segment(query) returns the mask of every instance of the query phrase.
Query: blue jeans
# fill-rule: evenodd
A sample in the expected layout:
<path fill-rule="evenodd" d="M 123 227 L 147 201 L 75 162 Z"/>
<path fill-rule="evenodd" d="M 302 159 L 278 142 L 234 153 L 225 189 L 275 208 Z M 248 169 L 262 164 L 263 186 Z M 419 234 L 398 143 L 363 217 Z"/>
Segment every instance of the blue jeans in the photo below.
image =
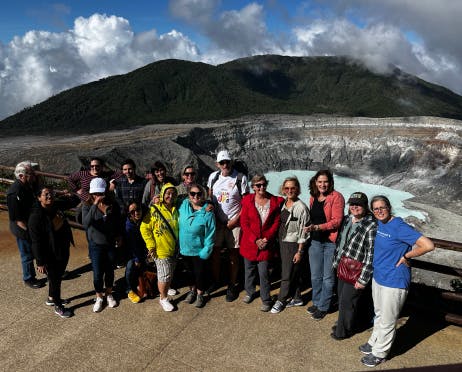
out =
<path fill-rule="evenodd" d="M 107 245 L 100 245 L 90 241 L 89 244 L 89 252 L 92 265 L 93 273 L 93 280 L 94 288 L 97 293 L 103 293 L 104 288 L 103 283 L 108 288 L 112 288 L 114 280 L 114 269 L 116 254 L 115 248 L 111 246 Z"/>
<path fill-rule="evenodd" d="M 312 297 L 313 305 L 322 311 L 328 311 L 333 293 L 333 289 L 335 282 L 334 272 L 332 266 L 335 248 L 335 244 L 331 242 L 323 242 L 312 240 L 309 250 L 309 254 L 312 288 Z"/>
<path fill-rule="evenodd" d="M 34 258 L 31 247 L 31 243 L 28 240 L 19 238 L 16 238 L 21 260 L 23 275 L 23 280 L 26 281 L 33 279 L 35 279 L 36 276 L 34 264 L 33 262 Z"/>

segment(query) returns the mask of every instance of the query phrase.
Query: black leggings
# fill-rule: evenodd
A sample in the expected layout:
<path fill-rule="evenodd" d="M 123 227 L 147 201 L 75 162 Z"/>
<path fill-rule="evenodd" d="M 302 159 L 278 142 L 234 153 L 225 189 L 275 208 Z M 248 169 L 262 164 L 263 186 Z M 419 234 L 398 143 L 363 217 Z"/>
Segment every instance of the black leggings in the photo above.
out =
<path fill-rule="evenodd" d="M 192 286 L 195 285 L 199 291 L 204 291 L 206 288 L 206 273 L 207 261 L 202 259 L 198 256 L 183 256 L 189 268 L 192 272 L 192 276 L 189 280 L 188 284 Z"/>

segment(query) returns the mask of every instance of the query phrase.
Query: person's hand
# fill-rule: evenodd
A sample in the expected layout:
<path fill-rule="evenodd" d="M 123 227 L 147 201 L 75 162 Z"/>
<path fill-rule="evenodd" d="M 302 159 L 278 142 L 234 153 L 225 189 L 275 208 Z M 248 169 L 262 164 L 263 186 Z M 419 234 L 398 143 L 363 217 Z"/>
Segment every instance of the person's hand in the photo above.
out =
<path fill-rule="evenodd" d="M 317 225 L 311 224 L 307 226 L 303 228 L 303 229 L 305 233 L 313 231 L 319 231 L 320 229 L 319 230 L 319 225 Z"/>
<path fill-rule="evenodd" d="M 37 271 L 41 274 L 47 274 L 47 271 L 45 266 L 37 266 Z"/>
<path fill-rule="evenodd" d="M 147 256 L 149 259 L 153 259 L 157 258 L 157 253 L 155 249 L 153 249 L 149 251 L 147 255 Z"/>
<path fill-rule="evenodd" d="M 361 290 L 365 288 L 365 286 L 360 283 L 357 280 L 354 285 L 354 288 L 358 290 Z"/>
<path fill-rule="evenodd" d="M 160 196 L 158 195 L 154 195 L 151 201 L 151 204 L 158 204 L 160 201 Z"/>
<path fill-rule="evenodd" d="M 207 205 L 207 206 L 205 210 L 208 212 L 210 212 L 214 210 L 214 205 L 210 203 L 208 204 Z"/>
<path fill-rule="evenodd" d="M 93 204 L 95 205 L 99 205 L 104 199 L 104 195 L 94 195 L 94 199 Z M 106 207 L 103 212 L 105 212 L 105 211 L 107 207 L 108 206 L 104 206 Z"/>
<path fill-rule="evenodd" d="M 405 266 L 410 267 L 409 261 L 403 256 L 402 256 L 398 262 L 397 261 L 396 267 L 398 267 L 402 264 L 407 265 Z"/>
<path fill-rule="evenodd" d="M 294 256 L 292 261 L 294 262 L 292 263 L 296 263 L 295 264 L 300 262 L 302 258 L 302 253 L 297 251 Z"/>

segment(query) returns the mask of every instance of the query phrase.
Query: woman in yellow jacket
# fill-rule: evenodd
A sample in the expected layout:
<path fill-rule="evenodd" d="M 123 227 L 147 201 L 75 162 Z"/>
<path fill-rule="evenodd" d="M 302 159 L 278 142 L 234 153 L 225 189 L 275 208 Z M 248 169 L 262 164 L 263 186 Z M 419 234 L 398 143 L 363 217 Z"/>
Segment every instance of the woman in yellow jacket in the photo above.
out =
<path fill-rule="evenodd" d="M 159 197 L 159 202 L 150 206 L 150 211 L 143 220 L 140 227 L 141 234 L 149 251 L 148 256 L 153 258 L 156 264 L 157 269 L 158 287 L 160 294 L 160 304 L 164 311 L 173 311 L 174 307 L 170 302 L 168 298 L 168 290 L 172 279 L 175 263 L 175 256 L 178 237 L 179 215 L 176 206 L 177 191 L 173 184 L 167 183 L 162 188 Z"/>

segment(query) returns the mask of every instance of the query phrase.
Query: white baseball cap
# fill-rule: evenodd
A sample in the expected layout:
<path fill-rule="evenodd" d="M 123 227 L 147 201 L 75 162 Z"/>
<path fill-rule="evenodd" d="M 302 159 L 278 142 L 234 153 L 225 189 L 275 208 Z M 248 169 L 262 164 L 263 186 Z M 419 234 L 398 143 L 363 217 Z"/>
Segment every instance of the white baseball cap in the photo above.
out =
<path fill-rule="evenodd" d="M 224 160 L 232 161 L 231 160 L 231 158 L 227 150 L 222 150 L 217 154 L 217 158 L 216 162 L 218 163 Z"/>
<path fill-rule="evenodd" d="M 95 178 L 91 180 L 90 185 L 89 192 L 90 194 L 97 193 L 104 193 L 106 189 L 106 182 L 104 179 L 100 178 Z"/>

